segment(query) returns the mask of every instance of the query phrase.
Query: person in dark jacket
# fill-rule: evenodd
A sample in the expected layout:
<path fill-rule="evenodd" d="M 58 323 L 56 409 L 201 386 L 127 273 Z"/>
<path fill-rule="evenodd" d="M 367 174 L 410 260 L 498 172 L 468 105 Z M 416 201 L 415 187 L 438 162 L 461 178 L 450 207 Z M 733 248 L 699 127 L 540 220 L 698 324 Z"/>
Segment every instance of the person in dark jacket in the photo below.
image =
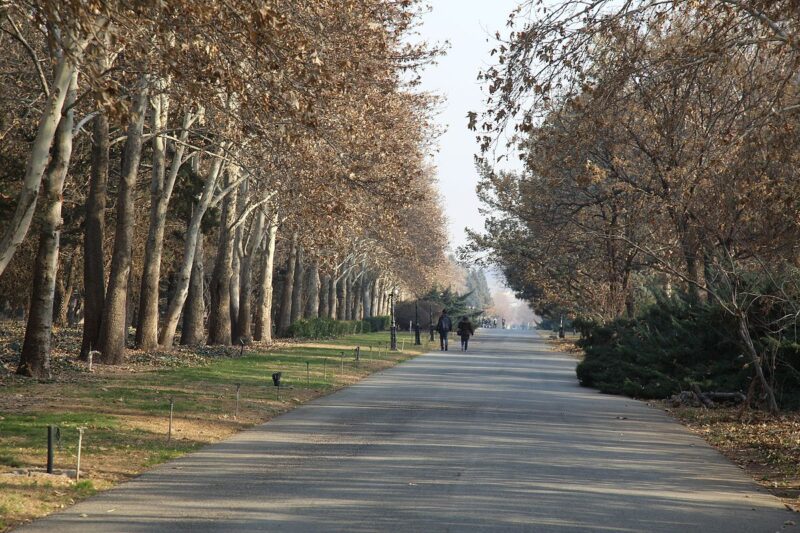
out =
<path fill-rule="evenodd" d="M 439 334 L 440 342 L 440 351 L 448 351 L 448 334 L 453 328 L 452 320 L 450 318 L 447 314 L 447 310 L 443 309 L 437 324 L 437 330 Z"/>
<path fill-rule="evenodd" d="M 473 325 L 467 316 L 462 316 L 462 317 L 457 326 L 457 333 L 461 340 L 461 345 L 462 351 L 466 351 L 468 346 L 469 337 L 474 334 L 474 327 Z"/>

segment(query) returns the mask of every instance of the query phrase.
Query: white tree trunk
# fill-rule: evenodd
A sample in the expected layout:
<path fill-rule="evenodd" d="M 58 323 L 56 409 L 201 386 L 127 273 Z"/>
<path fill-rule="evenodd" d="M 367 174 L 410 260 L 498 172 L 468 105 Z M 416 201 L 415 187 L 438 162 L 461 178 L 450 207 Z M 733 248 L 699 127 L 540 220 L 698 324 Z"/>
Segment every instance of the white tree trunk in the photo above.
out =
<path fill-rule="evenodd" d="M 61 119 L 57 131 L 52 160 L 47 170 L 45 179 L 46 207 L 42 224 L 35 266 L 30 308 L 20 362 L 17 373 L 31 377 L 50 379 L 50 350 L 52 334 L 53 309 L 60 241 L 60 234 L 62 223 L 63 188 L 72 152 L 74 110 L 70 109 Z M 75 100 L 77 74 L 73 74 L 69 89 L 68 104 Z"/>
<path fill-rule="evenodd" d="M 167 207 L 172 190 L 172 184 L 165 183 L 166 165 L 166 143 L 161 131 L 165 128 L 168 121 L 168 96 L 164 94 L 154 95 L 152 103 L 152 128 L 155 133 L 152 142 L 152 166 L 150 219 L 144 255 L 143 268 L 141 283 L 139 312 L 137 317 L 136 344 L 139 349 L 150 350 L 157 348 L 159 285 L 164 230 L 166 223 Z M 172 164 L 179 163 L 182 154 L 176 154 Z M 182 143 L 178 149 L 183 148 Z"/>
<path fill-rule="evenodd" d="M 38 130 L 32 146 L 23 181 L 23 186 L 18 196 L 17 205 L 13 216 L 6 226 L 0 239 L 0 276 L 10 262 L 17 248 L 25 238 L 34 214 L 42 178 L 49 161 L 50 150 L 61 116 L 68 89 L 75 69 L 67 54 L 63 54 L 56 65 L 50 94 L 39 121 Z"/>
<path fill-rule="evenodd" d="M 261 274 L 261 290 L 259 294 L 259 301 L 255 329 L 255 339 L 259 341 L 272 342 L 272 319 L 273 285 L 274 259 L 278 226 L 278 216 L 276 211 L 271 220 L 268 231 L 268 238 L 262 264 Z"/>
<path fill-rule="evenodd" d="M 177 277 L 177 284 L 174 295 L 170 301 L 162 330 L 159 337 L 159 344 L 163 347 L 168 348 L 173 346 L 178 323 L 188 292 L 189 283 L 196 250 L 197 240 L 201 227 L 203 216 L 214 198 L 214 193 L 223 165 L 222 155 L 225 151 L 223 147 L 211 165 L 201 197 L 194 211 L 186 232 L 183 261 Z"/>
<path fill-rule="evenodd" d="M 252 337 L 252 264 L 255 253 L 262 241 L 266 217 L 263 210 L 259 210 L 255 216 L 255 222 L 248 236 L 242 244 L 243 254 L 240 261 L 239 281 L 240 285 L 238 295 L 239 306 L 237 310 L 238 314 L 234 331 L 234 343 L 242 340 L 246 343 L 250 342 Z"/>

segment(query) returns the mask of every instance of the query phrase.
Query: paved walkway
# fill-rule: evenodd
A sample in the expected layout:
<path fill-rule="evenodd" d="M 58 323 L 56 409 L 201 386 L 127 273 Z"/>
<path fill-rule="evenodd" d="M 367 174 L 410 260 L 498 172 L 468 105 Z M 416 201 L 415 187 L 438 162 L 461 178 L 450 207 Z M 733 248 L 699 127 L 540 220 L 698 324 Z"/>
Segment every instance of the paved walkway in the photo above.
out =
<path fill-rule="evenodd" d="M 774 532 L 794 518 L 777 499 L 759 490 L 740 470 L 658 410 L 628 399 L 603 395 L 576 385 L 573 358 L 553 352 L 533 333 L 480 330 L 469 353 L 438 352 L 415 359 L 204 450 L 152 470 L 137 479 L 23 529 L 27 532 L 262 531 L 501 531 L 561 532 L 584 531 L 629 532 Z"/>

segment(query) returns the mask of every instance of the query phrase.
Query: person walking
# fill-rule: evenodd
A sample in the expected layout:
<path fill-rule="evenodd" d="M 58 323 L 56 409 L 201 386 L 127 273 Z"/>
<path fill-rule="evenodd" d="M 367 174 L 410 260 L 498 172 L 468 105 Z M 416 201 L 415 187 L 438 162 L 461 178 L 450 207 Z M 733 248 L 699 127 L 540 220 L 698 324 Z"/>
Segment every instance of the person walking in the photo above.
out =
<path fill-rule="evenodd" d="M 452 320 L 450 318 L 447 314 L 447 310 L 443 309 L 437 324 L 437 330 L 439 334 L 440 342 L 440 351 L 448 351 L 448 334 L 453 328 Z"/>
<path fill-rule="evenodd" d="M 474 327 L 472 323 L 467 316 L 462 316 L 462 317 L 457 326 L 457 333 L 461 340 L 461 347 L 462 351 L 467 351 L 468 343 L 470 336 L 474 334 Z"/>

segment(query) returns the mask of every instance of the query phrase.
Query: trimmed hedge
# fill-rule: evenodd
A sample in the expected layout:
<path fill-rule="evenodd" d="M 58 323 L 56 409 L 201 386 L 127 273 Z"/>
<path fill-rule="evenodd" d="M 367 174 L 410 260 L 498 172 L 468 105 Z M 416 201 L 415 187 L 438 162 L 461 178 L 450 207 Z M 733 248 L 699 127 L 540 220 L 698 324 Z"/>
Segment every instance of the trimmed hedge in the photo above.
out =
<path fill-rule="evenodd" d="M 370 331 L 374 332 L 387 331 L 390 329 L 391 323 L 391 316 L 375 316 L 364 319 L 364 322 L 368 322 L 370 325 Z"/>
<path fill-rule="evenodd" d="M 324 317 L 310 319 L 302 319 L 294 322 L 289 328 L 287 333 L 289 337 L 315 339 L 337 337 L 347 335 L 363 333 L 367 333 L 375 331 L 383 331 L 388 327 L 389 317 L 372 317 L 365 320 L 357 321 L 342 321 Z"/>

